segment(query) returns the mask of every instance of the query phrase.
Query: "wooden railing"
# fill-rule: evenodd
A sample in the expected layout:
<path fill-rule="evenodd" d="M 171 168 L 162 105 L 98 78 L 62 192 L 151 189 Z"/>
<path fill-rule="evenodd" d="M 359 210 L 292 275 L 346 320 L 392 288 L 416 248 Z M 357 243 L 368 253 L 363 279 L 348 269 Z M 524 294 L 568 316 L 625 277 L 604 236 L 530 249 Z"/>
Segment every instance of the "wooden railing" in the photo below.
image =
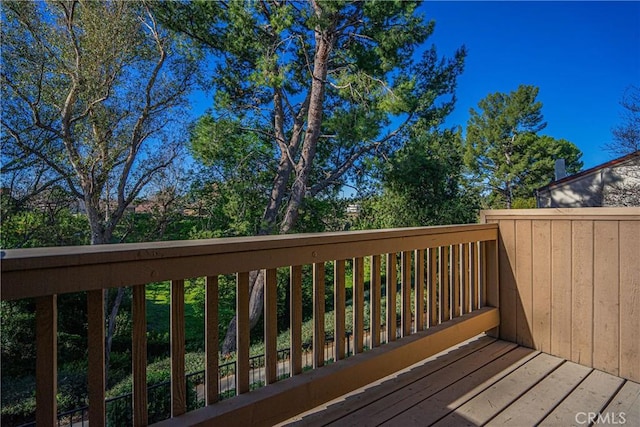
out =
<path fill-rule="evenodd" d="M 105 346 L 104 291 L 109 288 L 132 286 L 132 333 L 133 425 L 148 424 L 145 284 L 171 280 L 171 388 L 172 418 L 159 424 L 174 425 L 197 425 L 215 420 L 224 425 L 269 425 L 383 377 L 482 332 L 498 330 L 497 224 L 472 225 L 371 231 L 96 246 L 8 250 L 2 251 L 2 300 L 36 298 L 37 367 L 36 372 L 36 425 L 53 425 L 57 417 L 57 294 L 87 292 L 88 318 L 88 393 L 90 426 L 105 426 Z M 205 327 L 206 363 L 205 407 L 186 414 L 184 279 L 206 277 Z M 236 274 L 237 351 L 236 392 L 243 397 L 218 402 L 218 275 Z M 249 393 L 249 316 L 250 274 L 260 270 L 265 278 L 264 330 L 266 386 Z M 290 321 L 291 347 L 290 365 L 291 378 L 277 382 L 276 361 L 276 296 L 277 268 L 290 267 L 291 317 Z M 314 368 L 312 372 L 301 373 L 302 271 L 303 265 L 313 265 Z M 336 363 L 324 366 L 325 262 L 334 264 Z M 353 280 L 353 345 L 356 356 L 345 359 L 344 339 L 345 333 L 345 263 L 351 263 Z M 365 259 L 370 273 L 369 286 L 371 350 L 364 349 Z M 382 303 L 386 304 L 386 320 L 381 318 Z M 400 302 L 400 313 L 396 313 L 396 297 Z M 399 314 L 400 326 L 396 331 L 396 318 Z M 381 336 L 388 337 L 382 346 Z"/>
<path fill-rule="evenodd" d="M 500 230 L 499 261 L 500 273 L 500 338 L 514 342 L 640 383 L 640 249 L 640 208 L 576 208 L 570 209 L 503 210 L 482 212 L 483 222 L 499 224 Z"/>

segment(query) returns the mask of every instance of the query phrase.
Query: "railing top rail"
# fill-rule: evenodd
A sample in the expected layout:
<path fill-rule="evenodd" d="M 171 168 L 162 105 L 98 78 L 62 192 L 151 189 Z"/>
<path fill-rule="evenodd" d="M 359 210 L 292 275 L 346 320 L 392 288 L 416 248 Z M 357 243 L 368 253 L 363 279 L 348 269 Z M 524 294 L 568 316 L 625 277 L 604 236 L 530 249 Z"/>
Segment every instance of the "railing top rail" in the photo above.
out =
<path fill-rule="evenodd" d="M 529 209 L 510 209 L 482 210 L 480 213 L 482 224 L 489 220 L 503 220 L 508 219 L 519 220 L 526 219 L 545 220 L 549 219 L 584 220 L 640 220 L 640 207 L 592 207 L 590 208 L 551 208 Z"/>
<path fill-rule="evenodd" d="M 392 252 L 474 241 L 496 240 L 498 227 L 494 224 L 463 225 L 304 234 L 279 235 L 182 241 L 171 241 L 143 243 L 3 250 L 1 266 L 2 278 L 0 297 L 4 300 L 133 285 L 168 280 L 290 266 Z"/>

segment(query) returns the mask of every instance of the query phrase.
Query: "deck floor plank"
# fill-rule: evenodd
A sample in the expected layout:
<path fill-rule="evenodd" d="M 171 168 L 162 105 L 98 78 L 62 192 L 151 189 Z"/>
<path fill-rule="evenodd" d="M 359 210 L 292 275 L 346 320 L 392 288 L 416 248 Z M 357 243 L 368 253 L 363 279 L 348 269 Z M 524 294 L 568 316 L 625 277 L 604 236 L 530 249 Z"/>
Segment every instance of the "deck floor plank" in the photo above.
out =
<path fill-rule="evenodd" d="M 593 369 L 570 362 L 565 362 L 528 391 L 521 397 L 491 420 L 487 426 L 498 426 L 502 425 L 511 426 L 523 421 L 530 425 L 535 425 L 542 420 L 561 402 L 591 373 Z"/>
<path fill-rule="evenodd" d="M 579 413 L 600 412 L 605 406 L 611 398 L 620 388 L 624 382 L 623 379 L 601 371 L 593 370 L 586 379 L 543 420 L 540 425 L 545 426 L 572 425 L 581 420 L 576 418 Z"/>
<path fill-rule="evenodd" d="M 640 426 L 640 384 L 511 343 L 483 336 L 462 343 L 406 369 L 288 420 L 278 425 L 316 426 L 453 426 L 508 425 L 512 426 L 545 425 L 587 425 L 582 418 L 601 415 L 603 422 Z"/>
<path fill-rule="evenodd" d="M 625 424 L 629 426 L 640 426 L 640 384 L 630 381 L 626 381 L 625 383 L 608 405 L 602 412 L 602 414 L 615 414 L 618 416 L 617 420 L 620 421 L 619 415 L 624 413 Z"/>
<path fill-rule="evenodd" d="M 459 380 L 477 370 L 516 347 L 513 343 L 506 343 L 501 340 L 483 348 L 464 358 L 457 361 L 414 382 L 395 393 L 378 400 L 357 411 L 351 413 L 338 421 L 335 425 L 374 426 L 381 422 L 392 418 L 405 411 L 451 384 L 451 383 Z"/>
<path fill-rule="evenodd" d="M 418 364 L 401 371 L 393 376 L 384 378 L 378 381 L 325 404 L 314 409 L 301 414 L 281 424 L 282 425 L 313 427 L 326 425 L 331 422 L 338 420 L 351 413 L 408 386 L 415 381 L 449 365 L 460 359 L 498 341 L 488 336 L 483 336 L 441 353 L 435 355 Z"/>
<path fill-rule="evenodd" d="M 475 397 L 435 424 L 439 426 L 457 426 L 464 425 L 475 426 L 484 424 L 494 417 L 559 366 L 564 361 L 560 358 L 542 353 L 537 356 L 521 367 L 505 377 Z"/>
<path fill-rule="evenodd" d="M 522 347 L 518 347 L 512 350 L 445 388 L 423 400 L 409 409 L 382 424 L 390 427 L 398 425 L 407 426 L 420 426 L 429 425 L 439 420 L 472 398 L 481 390 L 494 383 L 537 355 L 536 351 Z M 478 390 L 474 393 L 469 393 L 469 390 Z"/>

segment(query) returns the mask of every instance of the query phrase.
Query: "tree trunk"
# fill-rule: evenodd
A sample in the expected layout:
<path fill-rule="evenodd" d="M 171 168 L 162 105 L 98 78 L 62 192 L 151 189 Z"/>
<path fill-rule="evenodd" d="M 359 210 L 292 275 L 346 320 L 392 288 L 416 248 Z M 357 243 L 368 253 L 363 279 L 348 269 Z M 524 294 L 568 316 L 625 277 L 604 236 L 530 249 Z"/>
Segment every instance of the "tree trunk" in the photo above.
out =
<path fill-rule="evenodd" d="M 335 34 L 333 28 L 323 30 L 316 28 L 315 39 L 316 43 L 307 117 L 307 125 L 301 155 L 295 167 L 295 179 L 283 221 L 280 227 L 280 234 L 291 232 L 298 218 L 299 208 L 305 196 L 321 130 L 323 115 L 323 106 L 328 66 L 329 55 L 333 46 Z M 263 218 L 263 226 L 259 235 L 266 235 L 274 228 L 278 212 L 282 205 L 288 179 L 292 171 L 291 164 L 291 159 L 285 149 L 283 151 L 278 171 L 272 188 L 271 197 Z M 264 274 L 254 272 L 250 281 L 250 304 L 249 311 L 250 327 L 253 328 L 262 314 L 264 302 Z M 221 351 L 224 355 L 236 350 L 236 318 L 234 317 L 228 327 Z M 317 14 L 322 12 L 317 8 Z"/>

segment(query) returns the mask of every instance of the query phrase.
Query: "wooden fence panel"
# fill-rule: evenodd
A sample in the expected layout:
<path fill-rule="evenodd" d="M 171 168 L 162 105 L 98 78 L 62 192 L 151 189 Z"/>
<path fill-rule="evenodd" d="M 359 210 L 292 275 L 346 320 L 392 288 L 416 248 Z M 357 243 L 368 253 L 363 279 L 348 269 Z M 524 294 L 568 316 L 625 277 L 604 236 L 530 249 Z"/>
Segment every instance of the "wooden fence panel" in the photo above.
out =
<path fill-rule="evenodd" d="M 574 209 L 500 210 L 482 212 L 483 222 L 500 224 L 500 290 L 501 337 L 588 366 L 635 381 L 640 381 L 640 341 L 636 338 L 640 325 L 640 268 L 640 208 L 580 208 Z M 517 291 L 514 299 L 509 292 L 513 287 Z"/>

